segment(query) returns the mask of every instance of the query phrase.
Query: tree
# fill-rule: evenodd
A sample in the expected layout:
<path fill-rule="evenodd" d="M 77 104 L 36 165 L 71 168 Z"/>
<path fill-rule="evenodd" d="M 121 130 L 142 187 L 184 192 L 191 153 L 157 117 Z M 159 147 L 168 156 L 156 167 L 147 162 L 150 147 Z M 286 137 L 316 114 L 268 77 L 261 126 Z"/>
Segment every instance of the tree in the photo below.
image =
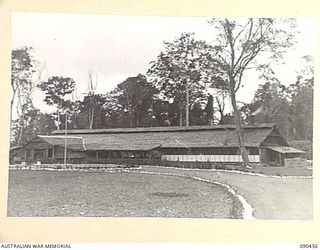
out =
<path fill-rule="evenodd" d="M 30 50 L 33 48 L 27 47 L 22 47 L 24 48 L 16 49 L 12 50 L 11 57 L 11 80 L 12 96 L 10 104 L 10 122 L 13 118 L 13 112 L 16 99 L 18 99 L 18 109 L 21 109 L 23 104 L 27 101 L 23 99 L 28 98 L 28 94 L 31 90 L 33 88 L 31 79 L 33 72 L 33 60 L 30 54 Z"/>
<path fill-rule="evenodd" d="M 123 82 L 119 84 L 115 90 L 111 93 L 117 101 L 118 105 L 117 114 L 118 118 L 117 119 L 121 126 L 131 127 L 148 126 L 148 123 L 150 123 L 150 118 L 153 114 L 153 103 L 157 90 L 149 83 L 144 75 L 139 74 L 138 76 L 134 77 L 130 77 Z"/>
<path fill-rule="evenodd" d="M 176 109 L 175 104 L 162 100 L 158 98 L 154 98 L 152 105 L 152 113 L 151 126 L 170 126 L 178 124 L 177 118 L 175 113 Z"/>
<path fill-rule="evenodd" d="M 12 96 L 10 104 L 10 117 L 11 125 L 16 127 L 15 128 L 11 127 L 12 130 L 15 129 L 15 143 L 20 144 L 24 136 L 25 128 L 27 125 L 27 117 L 25 117 L 28 113 L 30 109 L 34 109 L 32 100 L 32 96 L 34 89 L 38 82 L 42 79 L 44 70 L 44 65 L 42 65 L 38 62 L 36 62 L 32 56 L 32 47 L 23 47 L 21 48 L 12 50 L 11 73 L 11 80 Z M 18 129 L 17 126 L 22 126 Z M 12 140 L 12 135 L 11 131 L 11 138 Z"/>
<path fill-rule="evenodd" d="M 95 96 L 95 91 L 97 87 L 98 82 L 97 80 L 97 76 L 94 76 L 93 71 L 89 71 L 88 74 L 89 79 L 88 84 L 88 91 L 87 95 L 84 100 L 84 103 L 86 103 L 85 107 L 87 108 L 88 117 L 89 125 L 89 129 L 92 129 L 95 118 L 96 104 L 95 99 L 97 99 L 102 96 Z"/>
<path fill-rule="evenodd" d="M 214 100 L 217 105 L 217 106 L 215 109 L 215 111 L 218 111 L 219 115 L 219 123 L 222 124 L 224 123 L 225 115 L 226 101 L 230 99 L 227 98 L 229 97 L 228 92 L 227 90 L 223 89 L 217 89 Z"/>
<path fill-rule="evenodd" d="M 268 77 L 269 81 L 259 85 L 255 93 L 255 95 L 251 103 L 243 105 L 240 110 L 244 115 L 244 120 L 248 123 L 254 124 L 255 123 L 275 123 L 281 132 L 285 137 L 289 137 L 289 131 L 290 133 L 292 115 L 290 111 L 290 104 L 287 98 L 287 88 L 283 85 L 274 77 Z"/>
<path fill-rule="evenodd" d="M 291 100 L 292 124 L 293 122 L 292 131 L 292 139 L 301 139 L 305 140 L 307 139 L 312 140 L 313 132 L 313 98 L 314 78 L 314 74 L 313 57 L 309 56 L 304 56 L 302 59 L 302 67 L 297 73 L 296 82 L 290 85 L 288 90 Z"/>
<path fill-rule="evenodd" d="M 69 77 L 55 76 L 49 78 L 46 82 L 43 82 L 37 86 L 41 89 L 41 90 L 45 92 L 46 95 L 44 100 L 46 104 L 50 105 L 50 106 L 54 105 L 57 106 L 57 128 L 59 131 L 60 127 L 60 117 L 62 109 L 66 110 L 71 106 L 71 102 L 70 101 L 65 99 L 67 95 L 71 94 L 74 91 L 75 87 L 75 83 L 73 79 Z"/>
<path fill-rule="evenodd" d="M 197 102 L 195 103 L 194 103 L 190 110 L 190 125 L 204 125 L 205 123 L 205 113 L 202 107 L 201 103 Z"/>
<path fill-rule="evenodd" d="M 209 81 L 206 74 L 208 67 L 212 66 L 207 64 L 209 56 L 213 51 L 205 41 L 196 40 L 193 33 L 183 33 L 172 42 L 164 42 L 165 47 L 164 51 L 159 54 L 156 61 L 151 62 L 151 66 L 147 73 L 150 80 L 157 88 L 160 92 L 163 99 L 172 103 L 176 103 L 178 108 L 177 113 L 179 114 L 180 126 L 183 124 L 183 108 L 185 111 L 185 125 L 189 126 L 189 111 L 191 106 L 196 102 L 205 97 L 204 92 L 205 86 Z"/>
<path fill-rule="evenodd" d="M 243 84 L 243 78 L 247 70 L 253 66 L 256 67 L 262 64 L 263 60 L 259 63 L 258 59 L 263 55 L 276 60 L 280 58 L 287 48 L 294 44 L 294 38 L 293 33 L 288 32 L 288 28 L 293 29 L 295 24 L 291 19 L 252 18 L 247 19 L 232 20 L 228 19 L 212 19 L 209 22 L 213 27 L 217 35 L 215 50 L 219 52 L 216 57 L 211 59 L 214 63 L 218 63 L 224 74 L 224 79 L 228 85 L 228 89 L 235 118 L 236 132 L 244 166 L 249 167 L 250 163 L 243 139 L 242 130 L 242 125 L 241 116 L 237 104 L 236 93 Z"/>
<path fill-rule="evenodd" d="M 13 122 L 12 145 L 22 145 L 28 142 L 35 137 L 40 134 L 47 134 L 53 131 L 55 127 L 54 121 L 53 117 L 49 114 L 44 113 L 40 112 L 40 110 L 33 107 L 23 109 L 25 110 L 24 119 L 18 118 Z M 21 133 L 21 131 L 22 130 L 25 132 Z"/>
<path fill-rule="evenodd" d="M 209 125 L 213 125 L 214 123 L 214 112 L 213 101 L 213 97 L 214 96 L 210 95 L 208 97 L 207 105 L 206 103 L 205 111 L 204 120 L 205 124 Z"/>
<path fill-rule="evenodd" d="M 78 108 L 77 106 L 78 112 L 75 118 L 74 119 L 74 124 L 75 122 L 77 128 L 84 128 L 95 129 L 99 128 L 104 127 L 107 125 L 107 113 L 108 111 L 106 107 L 106 103 L 108 102 L 106 95 L 98 94 L 92 94 L 84 97 L 83 101 L 78 101 Z"/>

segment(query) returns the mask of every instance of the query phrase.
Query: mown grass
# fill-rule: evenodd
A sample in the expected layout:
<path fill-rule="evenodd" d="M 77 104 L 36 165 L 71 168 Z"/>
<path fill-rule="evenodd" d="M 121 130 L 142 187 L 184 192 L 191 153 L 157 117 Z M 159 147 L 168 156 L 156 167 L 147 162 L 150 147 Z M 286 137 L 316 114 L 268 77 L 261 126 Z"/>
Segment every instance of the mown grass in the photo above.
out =
<path fill-rule="evenodd" d="M 110 217 L 167 217 L 190 218 L 241 218 L 241 203 L 231 195 L 223 188 L 217 185 L 180 177 L 152 175 L 132 173 L 124 173 L 53 171 L 11 170 L 9 176 L 8 199 L 8 206 L 7 215 L 15 217 L 31 217 L 35 216 L 48 217 L 56 216 L 63 217 L 67 216 Z"/>

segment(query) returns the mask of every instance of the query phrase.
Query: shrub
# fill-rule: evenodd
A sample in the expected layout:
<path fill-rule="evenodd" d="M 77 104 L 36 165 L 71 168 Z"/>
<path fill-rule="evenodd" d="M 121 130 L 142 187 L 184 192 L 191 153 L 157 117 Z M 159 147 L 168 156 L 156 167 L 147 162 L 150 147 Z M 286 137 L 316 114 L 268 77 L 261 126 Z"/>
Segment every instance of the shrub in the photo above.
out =
<path fill-rule="evenodd" d="M 214 168 L 217 169 L 226 170 L 227 168 L 224 164 L 218 163 L 214 165 Z"/>

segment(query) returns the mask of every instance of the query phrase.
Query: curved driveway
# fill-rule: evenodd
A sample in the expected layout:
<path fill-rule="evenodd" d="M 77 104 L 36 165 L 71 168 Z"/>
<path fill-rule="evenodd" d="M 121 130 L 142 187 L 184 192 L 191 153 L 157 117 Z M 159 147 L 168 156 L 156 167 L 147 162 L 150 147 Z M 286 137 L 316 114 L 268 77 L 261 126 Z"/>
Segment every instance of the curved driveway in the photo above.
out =
<path fill-rule="evenodd" d="M 281 178 L 257 176 L 228 172 L 219 171 L 191 170 L 169 168 L 159 167 L 145 166 L 140 170 L 151 172 L 176 174 L 181 175 L 195 176 L 201 178 L 226 184 L 231 186 L 251 204 L 254 210 L 254 216 L 256 219 L 297 220 L 312 220 L 313 197 L 312 186 L 313 178 Z"/>

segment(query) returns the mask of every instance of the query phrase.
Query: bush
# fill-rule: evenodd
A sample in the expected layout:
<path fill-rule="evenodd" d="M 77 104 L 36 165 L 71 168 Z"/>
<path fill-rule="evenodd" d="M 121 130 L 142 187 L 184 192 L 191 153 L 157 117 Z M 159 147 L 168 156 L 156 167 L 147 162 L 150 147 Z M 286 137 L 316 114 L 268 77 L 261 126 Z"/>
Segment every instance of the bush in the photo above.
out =
<path fill-rule="evenodd" d="M 298 149 L 306 152 L 305 156 L 308 160 L 312 160 L 312 141 L 310 140 L 294 140 L 296 141 L 291 141 L 290 140 L 289 145 Z"/>
<path fill-rule="evenodd" d="M 218 163 L 214 165 L 214 168 L 217 169 L 226 170 L 227 168 L 224 164 Z"/>

